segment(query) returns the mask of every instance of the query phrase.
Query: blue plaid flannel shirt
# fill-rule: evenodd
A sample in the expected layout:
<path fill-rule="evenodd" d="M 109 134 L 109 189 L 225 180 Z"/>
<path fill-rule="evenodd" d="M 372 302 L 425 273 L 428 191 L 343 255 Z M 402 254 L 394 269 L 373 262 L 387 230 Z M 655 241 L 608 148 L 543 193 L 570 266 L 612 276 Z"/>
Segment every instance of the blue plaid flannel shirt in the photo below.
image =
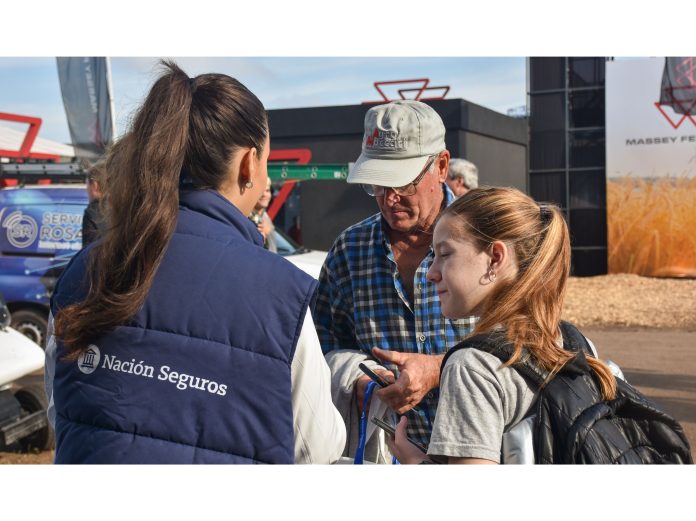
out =
<path fill-rule="evenodd" d="M 381 214 L 377 213 L 345 230 L 336 240 L 328 254 L 320 275 L 313 315 L 323 353 L 339 349 L 361 350 L 369 354 L 372 346 L 409 353 L 442 354 L 465 338 L 474 326 L 474 317 L 450 321 L 442 315 L 435 285 L 426 280 L 426 276 L 434 256 L 432 248 L 418 267 L 414 279 L 414 302 L 410 302 L 399 276 L 397 267 Z M 439 396 L 438 389 L 433 389 L 419 404 L 420 411 L 408 411 L 409 435 L 424 444 L 429 441 Z M 454 194 L 444 185 L 448 206 L 454 199 Z M 396 371 L 396 367 L 392 366 L 387 368 Z"/>

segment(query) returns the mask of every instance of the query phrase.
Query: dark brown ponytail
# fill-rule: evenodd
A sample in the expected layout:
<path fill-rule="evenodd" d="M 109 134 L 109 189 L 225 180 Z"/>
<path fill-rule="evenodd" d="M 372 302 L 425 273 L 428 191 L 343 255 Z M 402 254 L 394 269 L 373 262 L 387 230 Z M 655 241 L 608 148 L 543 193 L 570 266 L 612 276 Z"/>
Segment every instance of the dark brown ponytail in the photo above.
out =
<path fill-rule="evenodd" d="M 229 174 L 230 158 L 239 147 L 255 147 L 260 153 L 268 133 L 266 112 L 260 101 L 237 80 L 223 74 L 207 74 L 191 79 L 173 62 L 163 62 L 165 73 L 156 81 L 126 134 L 112 146 L 107 156 L 103 206 L 106 212 L 107 229 L 102 241 L 94 246 L 89 259 L 90 290 L 85 301 L 60 310 L 55 318 L 55 333 L 69 352 L 69 358 L 76 358 L 96 336 L 123 324 L 142 307 L 176 225 L 179 199 L 179 188 L 182 178 L 196 188 L 218 188 Z"/>

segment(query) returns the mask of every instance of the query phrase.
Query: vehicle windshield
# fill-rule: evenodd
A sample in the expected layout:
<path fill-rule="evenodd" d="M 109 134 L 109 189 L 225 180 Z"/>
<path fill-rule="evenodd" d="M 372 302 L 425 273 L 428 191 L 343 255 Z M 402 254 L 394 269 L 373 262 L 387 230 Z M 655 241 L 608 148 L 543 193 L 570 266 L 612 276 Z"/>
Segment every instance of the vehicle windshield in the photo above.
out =
<path fill-rule="evenodd" d="M 301 246 L 296 243 L 282 231 L 275 227 L 274 231 L 276 239 L 277 253 L 282 256 L 286 256 L 303 253 L 309 250 Z"/>

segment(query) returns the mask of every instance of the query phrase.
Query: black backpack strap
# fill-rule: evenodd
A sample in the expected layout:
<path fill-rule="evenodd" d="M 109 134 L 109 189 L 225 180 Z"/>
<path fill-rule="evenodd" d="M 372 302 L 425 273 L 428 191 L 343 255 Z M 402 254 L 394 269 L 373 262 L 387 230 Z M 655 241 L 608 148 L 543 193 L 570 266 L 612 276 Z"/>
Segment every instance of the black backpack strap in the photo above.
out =
<path fill-rule="evenodd" d="M 472 336 L 466 339 L 452 348 L 446 353 L 441 365 L 441 373 L 450 356 L 459 349 L 472 348 L 479 349 L 495 356 L 505 363 L 509 361 L 514 351 L 514 346 L 507 340 L 501 331 Z M 586 359 L 585 354 L 593 355 L 592 349 L 584 336 L 575 326 L 568 322 L 560 321 L 560 328 L 564 344 L 564 349 L 577 353 L 575 357 L 567 362 L 560 371 L 577 374 L 588 374 L 591 370 Z M 549 372 L 537 364 L 526 350 L 523 350 L 520 360 L 511 366 L 541 388 L 548 378 Z"/>
<path fill-rule="evenodd" d="M 467 348 L 476 348 L 484 350 L 487 350 L 486 347 L 494 342 L 498 342 L 499 335 L 491 334 L 481 334 L 467 338 L 447 351 L 441 364 L 441 371 L 451 356 L 453 354 L 457 351 Z"/>
<path fill-rule="evenodd" d="M 560 328 L 563 339 L 564 345 L 563 344 L 564 349 L 575 352 L 583 352 L 594 357 L 592 349 L 584 335 L 572 324 L 565 321 L 560 321 Z"/>
<path fill-rule="evenodd" d="M 572 374 L 591 374 L 592 372 L 585 355 L 595 356 L 587 340 L 581 332 L 573 325 L 564 321 L 560 321 L 560 327 L 563 339 L 563 345 L 564 349 L 576 353 L 575 357 L 571 359 L 562 367 L 561 372 Z"/>
<path fill-rule="evenodd" d="M 511 358 L 514 351 L 514 347 L 512 343 L 508 342 L 503 333 L 499 332 L 477 335 L 466 339 L 449 350 L 445 355 L 442 362 L 440 370 L 441 375 L 446 363 L 454 352 L 464 349 L 475 348 L 486 352 L 500 359 L 502 363 L 508 362 Z M 536 364 L 526 350 L 523 350 L 520 360 L 511 366 L 524 376 L 527 377 L 539 387 L 545 382 L 549 372 Z"/>

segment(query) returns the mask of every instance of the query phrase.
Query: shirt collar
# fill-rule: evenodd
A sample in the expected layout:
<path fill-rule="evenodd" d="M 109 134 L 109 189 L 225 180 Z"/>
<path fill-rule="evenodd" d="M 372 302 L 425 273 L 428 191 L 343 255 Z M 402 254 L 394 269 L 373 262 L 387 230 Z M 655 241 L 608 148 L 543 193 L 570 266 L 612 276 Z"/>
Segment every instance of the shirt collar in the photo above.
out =
<path fill-rule="evenodd" d="M 443 183 L 444 188 L 445 192 L 446 202 L 446 206 L 448 206 L 452 204 L 456 198 L 456 197 L 453 192 L 447 184 L 448 183 Z"/>
<path fill-rule="evenodd" d="M 257 228 L 238 208 L 216 191 L 211 189 L 200 190 L 194 189 L 182 189 L 179 194 L 180 200 L 180 207 L 186 208 L 228 225 L 235 229 L 243 238 L 259 246 L 263 246 L 262 236 L 259 232 Z"/>

